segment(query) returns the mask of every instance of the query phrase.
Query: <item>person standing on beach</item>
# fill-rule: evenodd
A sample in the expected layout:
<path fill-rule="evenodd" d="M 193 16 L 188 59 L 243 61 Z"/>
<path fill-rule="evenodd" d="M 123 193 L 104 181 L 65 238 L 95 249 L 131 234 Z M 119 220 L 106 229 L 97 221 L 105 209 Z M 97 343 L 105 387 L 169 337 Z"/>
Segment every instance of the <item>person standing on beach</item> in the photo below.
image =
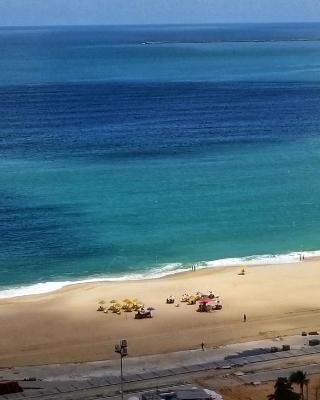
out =
<path fill-rule="evenodd" d="M 247 317 L 246 314 L 243 314 L 243 322 L 245 323 L 247 321 Z"/>
<path fill-rule="evenodd" d="M 205 346 L 203 342 L 201 344 L 202 351 L 204 351 L 204 346 Z"/>

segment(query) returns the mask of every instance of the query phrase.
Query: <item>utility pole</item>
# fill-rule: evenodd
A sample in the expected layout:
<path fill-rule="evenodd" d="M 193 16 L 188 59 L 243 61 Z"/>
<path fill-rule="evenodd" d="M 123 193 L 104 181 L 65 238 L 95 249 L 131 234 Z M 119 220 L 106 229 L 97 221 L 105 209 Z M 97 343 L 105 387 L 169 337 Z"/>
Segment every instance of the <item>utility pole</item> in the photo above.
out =
<path fill-rule="evenodd" d="M 127 344 L 127 340 L 121 340 L 120 343 L 115 345 L 115 352 L 119 354 L 120 356 L 120 382 L 121 400 L 125 399 L 124 398 L 123 383 L 123 358 L 127 356 L 128 355 Z"/>

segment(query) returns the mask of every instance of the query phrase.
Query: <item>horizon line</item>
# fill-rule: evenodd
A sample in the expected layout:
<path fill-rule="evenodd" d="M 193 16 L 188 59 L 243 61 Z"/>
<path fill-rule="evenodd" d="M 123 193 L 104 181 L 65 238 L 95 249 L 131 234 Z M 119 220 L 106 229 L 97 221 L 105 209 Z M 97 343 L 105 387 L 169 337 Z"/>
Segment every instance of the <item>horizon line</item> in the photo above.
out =
<path fill-rule="evenodd" d="M 5 28 L 38 28 L 69 27 L 126 27 L 124 26 L 131 27 L 170 26 L 196 26 L 203 25 L 201 26 L 222 25 L 273 25 L 296 24 L 305 24 L 303 25 L 312 24 L 320 24 L 320 20 L 318 21 L 268 21 L 252 22 L 254 21 L 246 22 L 194 22 L 172 23 L 141 23 L 137 24 L 131 23 L 107 24 L 81 24 L 83 23 L 75 24 L 45 24 L 33 25 L 29 24 L 25 25 L 0 25 L 0 29 Z"/>

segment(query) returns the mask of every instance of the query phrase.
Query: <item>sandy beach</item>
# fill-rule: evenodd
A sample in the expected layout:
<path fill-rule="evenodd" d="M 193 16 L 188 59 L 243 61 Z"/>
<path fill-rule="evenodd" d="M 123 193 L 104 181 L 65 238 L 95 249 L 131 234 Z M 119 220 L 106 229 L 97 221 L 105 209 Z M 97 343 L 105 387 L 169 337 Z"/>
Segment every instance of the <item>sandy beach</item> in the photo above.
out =
<path fill-rule="evenodd" d="M 267 266 L 248 267 L 245 277 L 238 275 L 239 269 L 234 267 L 197 270 L 152 280 L 117 282 L 105 282 L 75 285 L 48 294 L 22 297 L 0 301 L 0 367 L 50 363 L 90 361 L 114 358 L 114 345 L 120 338 L 127 338 L 129 346 L 129 355 L 134 356 L 152 354 L 198 348 L 202 342 L 211 347 L 231 343 L 298 333 L 304 330 L 315 330 L 320 328 L 320 260 L 314 259 L 298 263 Z M 134 320 L 134 313 L 110 314 L 96 312 L 98 300 L 104 299 L 107 303 L 113 298 L 121 300 L 128 297 L 139 298 L 147 305 L 155 307 L 154 319 Z M 182 303 L 177 307 L 165 303 L 166 296 L 173 295 L 179 299 L 183 293 L 207 292 L 209 288 L 213 290 L 223 298 L 223 310 L 210 313 L 196 313 L 196 306 L 190 306 Z M 247 323 L 243 322 L 243 313 L 247 314 Z"/>

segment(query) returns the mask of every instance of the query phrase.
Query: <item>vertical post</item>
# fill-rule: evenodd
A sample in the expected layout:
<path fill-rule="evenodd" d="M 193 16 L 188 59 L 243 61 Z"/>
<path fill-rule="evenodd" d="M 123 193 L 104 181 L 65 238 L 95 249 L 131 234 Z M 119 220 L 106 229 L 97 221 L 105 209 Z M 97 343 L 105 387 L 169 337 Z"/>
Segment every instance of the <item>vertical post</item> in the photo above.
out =
<path fill-rule="evenodd" d="M 126 340 L 122 340 L 121 339 L 120 344 L 115 345 L 115 352 L 119 354 L 120 356 L 120 386 L 121 396 L 121 400 L 124 400 L 123 380 L 123 357 L 127 356 L 128 354 L 127 346 L 127 342 Z"/>
<path fill-rule="evenodd" d="M 120 383 L 121 393 L 121 400 L 125 399 L 124 398 L 123 387 L 123 356 L 121 352 L 120 357 L 120 363 L 121 367 L 120 365 L 121 379 Z"/>

